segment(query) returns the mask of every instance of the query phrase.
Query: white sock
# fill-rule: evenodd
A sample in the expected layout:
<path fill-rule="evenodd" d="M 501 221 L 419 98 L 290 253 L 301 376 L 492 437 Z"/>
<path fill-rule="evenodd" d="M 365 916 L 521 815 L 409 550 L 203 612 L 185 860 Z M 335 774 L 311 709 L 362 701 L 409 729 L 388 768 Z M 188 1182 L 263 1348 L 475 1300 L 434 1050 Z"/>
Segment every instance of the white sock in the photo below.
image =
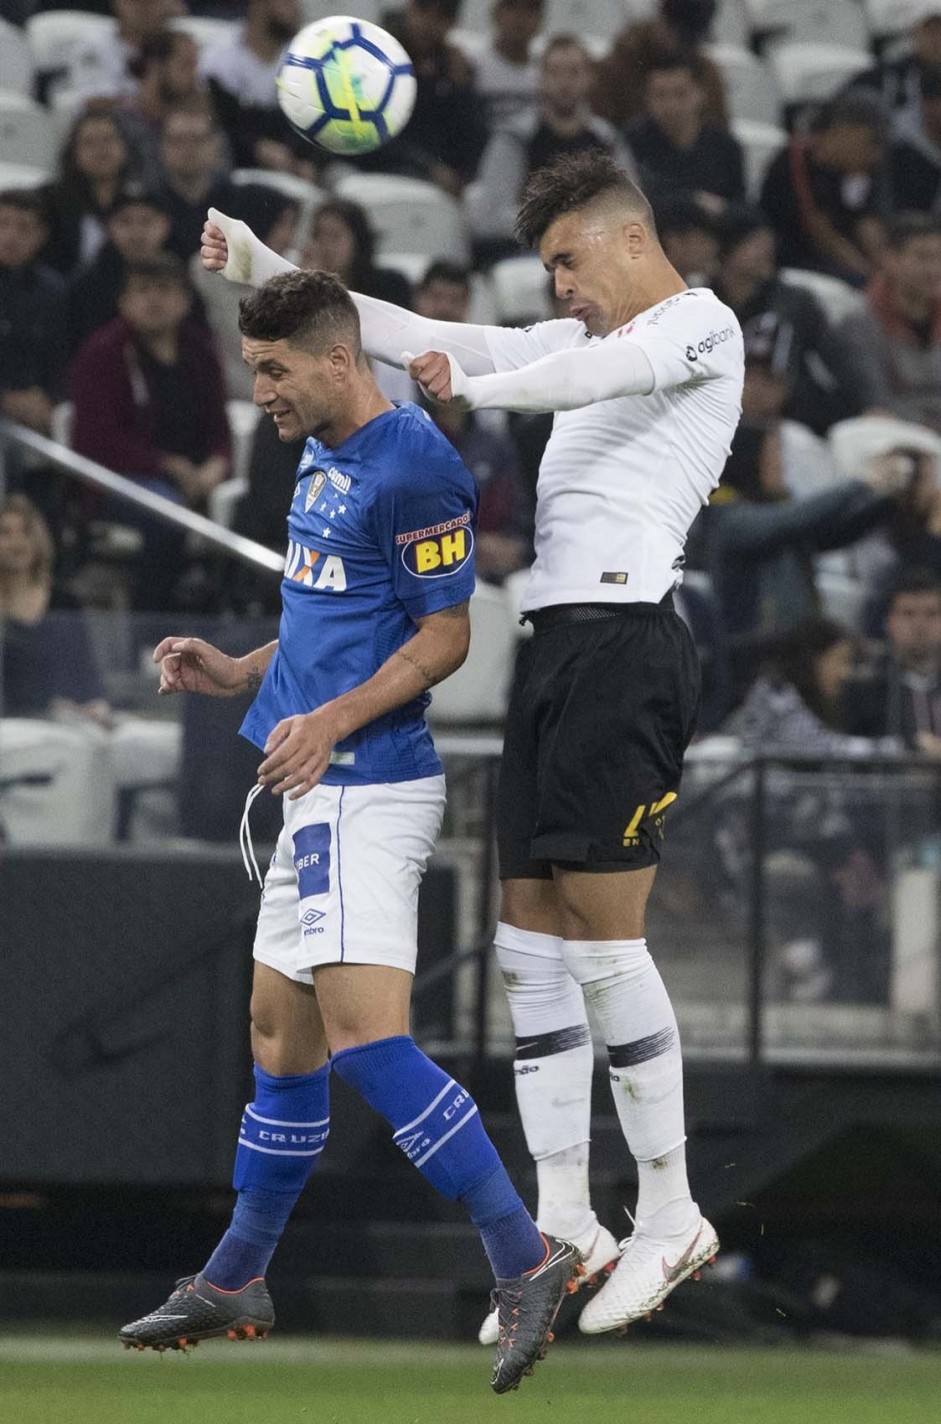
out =
<path fill-rule="evenodd" d="M 586 1231 L 595 1219 L 590 1203 L 588 1177 L 593 1052 L 583 993 L 562 962 L 562 939 L 499 923 L 494 944 L 504 980 L 517 1043 L 514 1073 L 517 1102 L 528 1150 L 536 1162 L 539 1193 L 537 1220 L 542 1229 L 565 1236 Z"/>
<path fill-rule="evenodd" d="M 685 1168 L 685 1136 L 681 1049 L 675 1016 L 665 987 L 643 939 L 619 941 L 565 941 L 563 947 L 564 962 L 581 985 L 602 1030 L 608 1048 L 612 1094 L 628 1147 L 638 1164 L 640 1187 L 637 1218 L 646 1227 L 655 1214 L 657 1230 L 668 1228 L 667 1235 L 683 1229 L 698 1211 L 691 1201 Z"/>

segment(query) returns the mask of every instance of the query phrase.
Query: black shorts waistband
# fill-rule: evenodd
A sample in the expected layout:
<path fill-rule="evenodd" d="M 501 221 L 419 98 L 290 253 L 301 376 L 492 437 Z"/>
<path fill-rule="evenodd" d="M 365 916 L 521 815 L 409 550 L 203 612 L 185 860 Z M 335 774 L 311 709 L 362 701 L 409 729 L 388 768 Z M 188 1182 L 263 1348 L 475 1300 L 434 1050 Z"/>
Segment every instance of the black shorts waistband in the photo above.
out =
<path fill-rule="evenodd" d="M 616 619 L 673 610 L 673 592 L 671 588 L 658 603 L 642 602 L 571 604 L 562 604 L 525 612 L 521 615 L 520 624 L 530 623 L 537 634 L 557 627 Z"/>

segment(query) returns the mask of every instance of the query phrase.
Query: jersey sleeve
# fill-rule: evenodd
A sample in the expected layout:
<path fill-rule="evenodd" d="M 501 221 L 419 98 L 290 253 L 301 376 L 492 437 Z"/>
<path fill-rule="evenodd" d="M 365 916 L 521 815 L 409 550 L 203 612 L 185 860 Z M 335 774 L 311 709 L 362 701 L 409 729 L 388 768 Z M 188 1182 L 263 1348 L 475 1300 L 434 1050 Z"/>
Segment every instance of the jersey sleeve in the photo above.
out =
<path fill-rule="evenodd" d="M 415 620 L 463 602 L 472 596 L 475 584 L 474 552 L 478 496 L 472 476 L 454 451 L 449 449 L 421 453 L 408 477 L 398 480 L 376 502 L 373 513 L 375 531 L 381 549 L 389 565 L 394 592 L 411 618 Z"/>
<path fill-rule="evenodd" d="M 654 374 L 654 391 L 725 377 L 741 371 L 744 361 L 743 338 L 737 318 L 731 310 L 716 300 L 700 298 L 691 294 L 683 294 L 667 303 L 636 331 L 623 337 L 624 342 L 639 346 L 646 355 Z"/>
<path fill-rule="evenodd" d="M 496 373 L 517 370 L 553 353 L 587 344 L 589 339 L 582 323 L 573 319 L 558 319 L 537 323 L 527 328 L 487 326 L 482 329 Z"/>

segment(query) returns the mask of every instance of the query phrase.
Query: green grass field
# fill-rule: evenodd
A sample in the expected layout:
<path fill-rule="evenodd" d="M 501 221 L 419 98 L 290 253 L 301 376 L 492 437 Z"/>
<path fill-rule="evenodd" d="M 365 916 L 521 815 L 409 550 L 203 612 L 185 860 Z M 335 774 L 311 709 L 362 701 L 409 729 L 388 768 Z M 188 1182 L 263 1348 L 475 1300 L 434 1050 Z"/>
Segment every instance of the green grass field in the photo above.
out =
<path fill-rule="evenodd" d="M 186 1357 L 131 1354 L 98 1339 L 13 1335 L 0 1339 L 0 1421 L 4 1424 L 453 1424 L 502 1419 L 518 1424 L 578 1419 L 635 1424 L 938 1424 L 941 1419 L 941 1354 L 906 1350 L 742 1349 L 635 1346 L 619 1341 L 590 1346 L 578 1341 L 560 1343 L 516 1395 L 495 1398 L 488 1387 L 488 1352 L 476 1347 L 286 1340 L 236 1346 L 214 1341 Z"/>

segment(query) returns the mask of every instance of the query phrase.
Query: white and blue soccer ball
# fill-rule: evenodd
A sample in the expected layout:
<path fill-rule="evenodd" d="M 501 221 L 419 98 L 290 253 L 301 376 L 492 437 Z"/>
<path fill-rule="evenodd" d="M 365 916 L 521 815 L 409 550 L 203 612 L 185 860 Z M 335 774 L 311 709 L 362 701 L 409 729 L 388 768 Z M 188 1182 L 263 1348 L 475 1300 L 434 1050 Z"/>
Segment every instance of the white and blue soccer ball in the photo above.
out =
<path fill-rule="evenodd" d="M 336 154 L 355 155 L 373 150 L 401 132 L 411 115 L 417 91 L 412 62 L 398 40 L 373 23 L 348 16 L 333 16 L 308 24 L 294 37 L 283 56 L 277 83 L 280 107 L 291 126 L 307 140 Z"/>

